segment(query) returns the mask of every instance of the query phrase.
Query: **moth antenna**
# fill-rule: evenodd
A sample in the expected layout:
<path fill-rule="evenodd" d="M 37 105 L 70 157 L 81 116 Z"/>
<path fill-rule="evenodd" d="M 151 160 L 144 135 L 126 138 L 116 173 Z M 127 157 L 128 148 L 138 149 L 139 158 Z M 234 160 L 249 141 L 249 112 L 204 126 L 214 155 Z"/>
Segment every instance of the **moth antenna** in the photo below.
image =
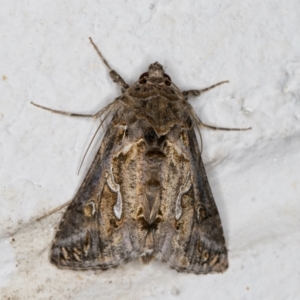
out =
<path fill-rule="evenodd" d="M 35 220 L 38 221 L 39 221 L 55 213 L 71 203 L 73 201 L 71 200 L 61 205 L 47 213 L 40 217 Z"/>
<path fill-rule="evenodd" d="M 105 119 L 101 120 L 100 124 L 94 134 L 85 152 L 79 167 L 79 169 L 77 174 L 78 176 L 81 169 L 83 163 L 87 153 L 97 134 L 103 123 L 106 119 L 110 112 L 108 112 L 104 118 Z"/>

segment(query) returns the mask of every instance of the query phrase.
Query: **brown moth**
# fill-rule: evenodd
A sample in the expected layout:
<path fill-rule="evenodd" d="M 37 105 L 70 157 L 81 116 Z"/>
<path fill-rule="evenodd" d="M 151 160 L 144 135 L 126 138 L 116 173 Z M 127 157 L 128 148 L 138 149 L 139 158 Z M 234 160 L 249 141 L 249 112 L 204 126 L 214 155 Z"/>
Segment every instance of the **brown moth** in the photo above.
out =
<path fill-rule="evenodd" d="M 181 91 L 164 72 L 162 65 L 157 62 L 150 65 L 148 71 L 140 76 L 139 80 L 130 86 L 111 68 L 91 39 L 92 44 L 109 70 L 112 80 L 121 86 L 122 94 L 111 103 L 94 115 L 75 114 L 54 110 L 34 104 L 46 110 L 71 116 L 101 118 L 111 115 L 112 119 L 108 127 L 100 147 L 88 172 L 80 188 L 63 216 L 51 250 L 51 262 L 58 267 L 80 270 L 114 268 L 137 257 L 146 264 L 155 258 L 162 260 L 177 271 L 204 274 L 225 271 L 228 267 L 228 257 L 220 217 L 207 179 L 194 129 L 200 126 L 224 130 L 243 130 L 237 129 L 219 128 L 203 124 L 187 101 L 190 96 L 198 96 L 203 92 L 223 83 L 221 82 L 206 89 L 198 90 Z"/>

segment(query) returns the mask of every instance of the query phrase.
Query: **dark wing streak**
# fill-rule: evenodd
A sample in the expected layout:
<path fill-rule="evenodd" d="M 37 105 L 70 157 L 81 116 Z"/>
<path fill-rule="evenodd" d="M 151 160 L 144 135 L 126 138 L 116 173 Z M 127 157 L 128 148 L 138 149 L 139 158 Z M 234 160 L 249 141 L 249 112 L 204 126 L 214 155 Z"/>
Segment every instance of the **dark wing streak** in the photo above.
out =
<path fill-rule="evenodd" d="M 130 260 L 130 251 L 127 246 L 121 257 L 116 257 L 109 247 L 105 251 L 101 251 L 105 245 L 110 244 L 108 240 L 101 240 L 100 234 L 101 228 L 101 213 L 106 213 L 99 210 L 102 194 L 106 181 L 105 173 L 109 168 L 114 154 L 120 146 L 115 142 L 118 134 L 119 126 L 108 126 L 101 145 L 87 174 L 80 188 L 65 213 L 59 226 L 51 251 L 51 262 L 60 268 L 81 269 L 107 269 L 119 265 L 121 261 L 126 261 Z M 86 205 L 91 205 L 92 215 L 84 214 Z M 119 120 L 119 115 L 114 112 L 112 123 Z M 127 227 L 122 227 L 120 234 L 122 235 L 127 234 Z M 116 112 L 121 108 L 118 105 Z M 119 243 L 118 248 L 123 246 Z"/>
<path fill-rule="evenodd" d="M 189 147 L 186 148 L 191 175 L 192 185 L 192 189 L 187 196 L 191 197 L 190 208 L 193 212 L 188 220 L 185 214 L 188 212 L 187 207 L 183 210 L 182 223 L 178 228 L 169 228 L 166 222 L 161 230 L 162 238 L 160 250 L 162 260 L 167 262 L 171 268 L 173 268 L 180 272 L 191 272 L 197 274 L 204 274 L 224 271 L 228 268 L 227 256 L 227 252 L 220 219 L 207 178 L 198 145 L 195 133 L 193 128 L 187 130 L 188 143 Z M 166 233 L 170 233 L 172 236 L 171 240 L 167 239 Z"/>
<path fill-rule="evenodd" d="M 190 162 L 193 181 L 193 188 L 195 204 L 195 213 L 197 217 L 197 222 L 194 223 L 196 237 L 201 242 L 202 252 L 206 250 L 208 252 L 209 256 L 205 263 L 203 263 L 203 256 L 201 256 L 201 260 L 199 265 L 194 265 L 194 272 L 199 273 L 218 272 L 222 272 L 226 270 L 228 266 L 227 256 L 227 252 L 220 218 L 209 184 L 198 146 L 194 130 L 192 129 L 188 132 L 190 148 L 191 158 Z M 210 265 L 211 254 L 220 255 L 219 264 Z"/>
<path fill-rule="evenodd" d="M 98 224 L 98 211 L 100 196 L 106 181 L 105 172 L 108 168 L 108 163 L 112 154 L 113 144 L 116 134 L 116 130 L 111 130 L 108 128 L 100 148 L 80 188 L 65 213 L 59 226 L 51 251 L 51 262 L 62 268 L 80 269 L 91 268 L 89 264 L 85 266 L 76 262 L 72 259 L 66 260 L 61 259 L 62 246 L 66 249 L 71 257 L 74 246 L 78 243 L 82 243 L 82 240 L 87 239 L 88 243 L 90 260 L 91 265 L 96 258 L 100 247 L 99 243 Z M 96 210 L 93 216 L 87 220 L 83 213 L 84 206 L 91 200 L 94 200 Z M 84 237 L 83 234 L 89 235 Z"/>

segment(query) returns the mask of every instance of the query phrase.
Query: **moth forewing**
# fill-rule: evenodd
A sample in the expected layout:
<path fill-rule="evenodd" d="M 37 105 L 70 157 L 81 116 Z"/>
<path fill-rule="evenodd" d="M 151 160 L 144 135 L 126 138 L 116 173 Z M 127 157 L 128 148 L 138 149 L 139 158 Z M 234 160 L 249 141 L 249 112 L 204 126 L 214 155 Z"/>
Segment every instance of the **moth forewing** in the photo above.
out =
<path fill-rule="evenodd" d="M 82 184 L 66 211 L 59 226 L 51 251 L 51 262 L 60 268 L 81 269 L 106 269 L 115 267 L 134 258 L 139 257 L 143 263 L 148 263 L 153 259 L 157 258 L 165 262 L 178 271 L 202 274 L 225 271 L 228 266 L 227 252 L 220 219 L 206 175 L 194 130 L 198 125 L 227 130 L 203 124 L 187 101 L 189 96 L 198 96 L 203 92 L 225 82 L 221 82 L 203 90 L 180 91 L 164 71 L 162 66 L 157 62 L 150 65 L 148 71 L 142 74 L 137 82 L 130 86 L 112 69 L 91 39 L 90 40 L 97 52 L 110 71 L 110 76 L 122 89 L 121 95 L 105 108 L 93 115 L 85 115 L 62 112 L 35 105 L 53 112 L 73 116 L 98 118 L 104 114 L 113 116 L 105 134 L 102 143 Z"/>

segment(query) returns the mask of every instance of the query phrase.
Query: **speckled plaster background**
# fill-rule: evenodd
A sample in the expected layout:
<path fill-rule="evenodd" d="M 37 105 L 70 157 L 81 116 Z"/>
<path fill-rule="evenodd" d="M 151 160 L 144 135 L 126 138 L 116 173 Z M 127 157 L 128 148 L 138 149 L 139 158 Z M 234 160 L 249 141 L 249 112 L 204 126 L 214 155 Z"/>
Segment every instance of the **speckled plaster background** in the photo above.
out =
<path fill-rule="evenodd" d="M 0 20 L 0 249 L 0 299 L 291 299 L 297 299 L 300 294 L 300 73 L 300 2 L 296 0 L 285 1 L 273 0 L 156 1 L 77 1 L 1 1 Z M 134 261 L 115 270 L 78 272 L 58 270 L 48 262 L 49 252 L 52 240 L 62 212 L 55 213 L 39 222 L 35 219 L 71 199 L 82 181 L 101 139 L 100 135 L 77 177 L 77 171 L 86 148 L 98 124 L 95 120 L 70 118 L 45 112 L 30 105 L 31 101 L 57 109 L 75 112 L 92 113 L 102 108 L 119 94 L 119 89 L 110 79 L 107 71 L 87 39 L 92 37 L 114 69 L 118 71 L 128 83 L 133 83 L 151 62 L 159 61 L 180 89 L 202 88 L 226 79 L 231 82 L 190 101 L 203 122 L 215 125 L 231 127 L 253 127 L 249 132 L 225 132 L 202 129 L 204 145 L 203 158 L 216 202 L 221 216 L 228 248 L 230 267 L 224 274 L 200 276 L 189 274 L 180 274 L 157 261 L 146 267 Z"/>

